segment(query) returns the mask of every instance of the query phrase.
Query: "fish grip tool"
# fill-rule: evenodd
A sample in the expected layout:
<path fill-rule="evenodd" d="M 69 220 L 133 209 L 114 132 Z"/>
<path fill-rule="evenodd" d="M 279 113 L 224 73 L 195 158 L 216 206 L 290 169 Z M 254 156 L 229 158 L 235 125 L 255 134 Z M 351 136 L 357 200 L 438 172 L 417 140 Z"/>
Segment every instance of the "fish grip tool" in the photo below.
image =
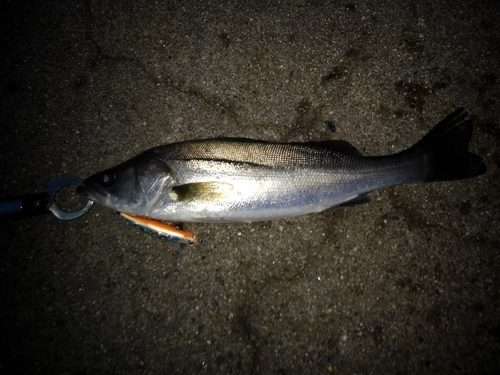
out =
<path fill-rule="evenodd" d="M 58 219 L 64 221 L 73 220 L 79 218 L 88 212 L 91 208 L 93 204 L 93 200 L 88 200 L 83 208 L 75 210 L 67 210 L 60 206 L 56 199 L 56 195 L 62 188 L 72 186 L 81 186 L 83 183 L 83 179 L 73 176 L 63 176 L 52 180 L 46 186 L 45 192 L 33 194 L 29 194 L 18 196 L 11 198 L 4 198 L 0 199 L 0 220 L 7 220 L 28 218 L 39 215 L 51 213 Z"/>

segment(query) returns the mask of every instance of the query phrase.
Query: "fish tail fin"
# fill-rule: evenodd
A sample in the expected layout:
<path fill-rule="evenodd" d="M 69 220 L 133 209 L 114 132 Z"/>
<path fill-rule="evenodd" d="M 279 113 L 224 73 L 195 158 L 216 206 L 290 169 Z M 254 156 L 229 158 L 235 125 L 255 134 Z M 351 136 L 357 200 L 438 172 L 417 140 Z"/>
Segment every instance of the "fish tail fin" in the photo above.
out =
<path fill-rule="evenodd" d="M 424 166 L 423 171 L 423 182 L 458 180 L 470 178 L 486 173 L 486 166 L 480 156 L 467 151 L 471 137 L 473 128 L 471 120 L 467 118 L 468 114 L 464 108 L 459 108 L 440 122 L 426 135 L 418 142 L 406 151 L 422 153 Z"/>

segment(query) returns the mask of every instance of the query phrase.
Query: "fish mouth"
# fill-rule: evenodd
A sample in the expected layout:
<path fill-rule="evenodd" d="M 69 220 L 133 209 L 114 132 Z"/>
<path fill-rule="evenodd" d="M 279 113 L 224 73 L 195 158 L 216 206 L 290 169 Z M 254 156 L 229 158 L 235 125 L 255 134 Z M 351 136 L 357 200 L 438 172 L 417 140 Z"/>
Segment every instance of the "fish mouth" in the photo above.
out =
<path fill-rule="evenodd" d="M 99 202 L 106 198 L 106 194 L 102 192 L 102 193 L 93 189 L 90 189 L 83 185 L 81 185 L 76 188 L 77 193 L 86 198 L 90 200 Z"/>
<path fill-rule="evenodd" d="M 78 186 L 76 190 L 77 190 L 77 193 L 85 197 L 86 198 L 90 198 L 90 192 L 86 187 L 82 186 Z"/>

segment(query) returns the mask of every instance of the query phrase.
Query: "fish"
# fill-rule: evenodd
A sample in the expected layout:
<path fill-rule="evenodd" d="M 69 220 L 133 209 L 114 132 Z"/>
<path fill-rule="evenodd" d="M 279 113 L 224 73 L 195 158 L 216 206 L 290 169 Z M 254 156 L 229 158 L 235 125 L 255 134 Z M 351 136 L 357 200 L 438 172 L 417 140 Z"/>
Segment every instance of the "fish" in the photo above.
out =
<path fill-rule="evenodd" d="M 185 141 L 154 147 L 118 165 L 88 177 L 78 189 L 79 194 L 104 206 L 125 214 L 159 221 L 180 222 L 224 223 L 266 221 L 320 212 L 330 208 L 353 206 L 370 202 L 370 192 L 394 185 L 468 179 L 484 174 L 487 169 L 482 157 L 467 151 L 474 127 L 465 108 L 459 108 L 442 120 L 417 143 L 401 152 L 380 156 L 362 156 L 354 146 L 343 140 L 297 143 L 281 143 L 243 138 L 219 138 Z"/>

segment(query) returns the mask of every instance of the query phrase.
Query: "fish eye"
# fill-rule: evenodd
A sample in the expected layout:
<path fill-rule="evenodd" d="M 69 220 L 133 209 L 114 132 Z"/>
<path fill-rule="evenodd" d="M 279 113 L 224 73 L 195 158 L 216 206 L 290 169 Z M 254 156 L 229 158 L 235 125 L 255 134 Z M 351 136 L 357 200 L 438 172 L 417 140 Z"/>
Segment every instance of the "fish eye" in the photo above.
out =
<path fill-rule="evenodd" d="M 115 177 L 115 175 L 111 173 L 107 172 L 104 172 L 100 174 L 100 181 L 99 179 L 100 184 L 106 187 L 108 187 L 112 185 L 114 181 Z"/>

